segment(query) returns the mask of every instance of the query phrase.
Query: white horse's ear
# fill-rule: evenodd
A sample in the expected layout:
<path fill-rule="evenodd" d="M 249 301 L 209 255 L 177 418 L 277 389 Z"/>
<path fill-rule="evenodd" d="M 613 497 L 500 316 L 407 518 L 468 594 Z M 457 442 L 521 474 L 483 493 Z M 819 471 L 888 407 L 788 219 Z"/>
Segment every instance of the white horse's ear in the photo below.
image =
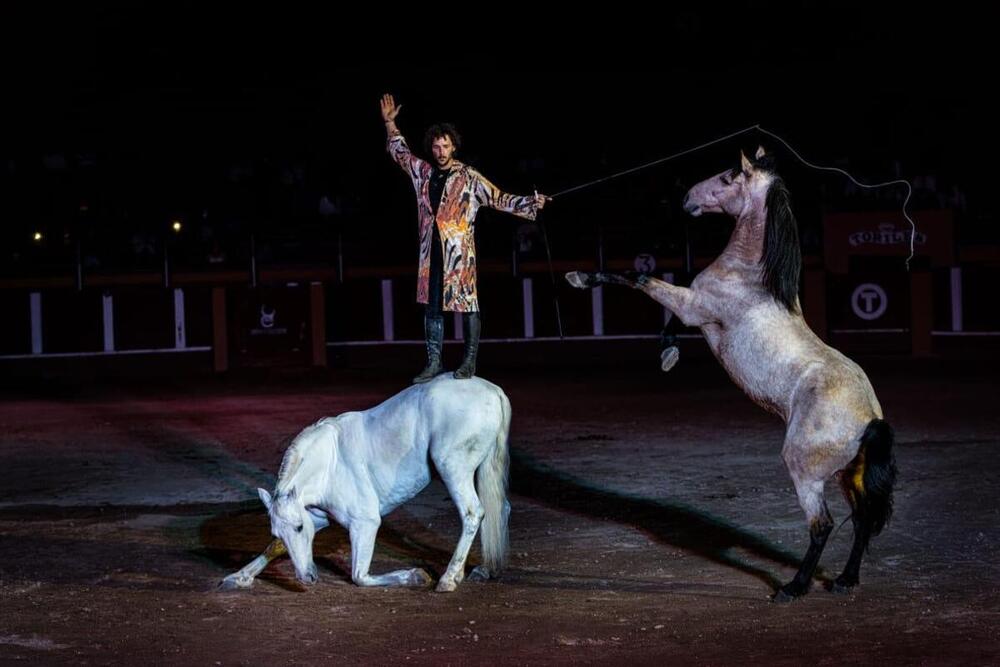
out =
<path fill-rule="evenodd" d="M 271 510 L 272 504 L 272 498 L 269 492 L 262 488 L 258 488 L 258 494 L 262 502 L 265 506 L 268 512 L 272 511 Z"/>
<path fill-rule="evenodd" d="M 766 153 L 764 147 L 761 145 L 759 145 L 757 150 L 755 154 L 755 159 L 759 160 L 760 158 L 764 157 Z"/>
<path fill-rule="evenodd" d="M 753 165 L 752 164 L 741 150 L 740 154 L 741 164 L 742 171 L 748 174 L 752 173 L 753 169 Z"/>
<path fill-rule="evenodd" d="M 297 495 L 297 489 L 293 486 L 285 495 L 285 496 L 288 500 L 292 500 L 296 499 Z"/>

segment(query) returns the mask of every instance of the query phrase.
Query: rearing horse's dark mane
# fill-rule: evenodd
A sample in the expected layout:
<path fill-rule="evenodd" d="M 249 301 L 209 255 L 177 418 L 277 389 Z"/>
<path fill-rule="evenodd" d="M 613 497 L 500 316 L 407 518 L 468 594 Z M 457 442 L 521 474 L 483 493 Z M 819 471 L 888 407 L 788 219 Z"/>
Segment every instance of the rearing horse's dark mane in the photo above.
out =
<path fill-rule="evenodd" d="M 767 217 L 765 226 L 763 250 L 760 262 L 762 282 L 770 294 L 790 311 L 795 310 L 798 295 L 801 266 L 801 251 L 795 217 L 792 211 L 790 194 L 783 180 L 773 170 L 773 161 L 768 154 L 754 162 L 756 168 L 769 171 L 774 177 L 766 196 Z"/>

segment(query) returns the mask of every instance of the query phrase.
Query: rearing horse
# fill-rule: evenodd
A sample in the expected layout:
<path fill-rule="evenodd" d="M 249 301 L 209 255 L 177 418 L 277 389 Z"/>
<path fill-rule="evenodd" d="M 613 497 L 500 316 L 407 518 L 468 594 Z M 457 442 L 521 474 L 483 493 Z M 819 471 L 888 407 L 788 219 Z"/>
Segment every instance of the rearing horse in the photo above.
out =
<path fill-rule="evenodd" d="M 629 277 L 615 274 L 572 272 L 565 276 L 574 287 L 585 288 L 607 283 L 637 287 L 678 316 L 687 326 L 699 326 L 710 348 L 736 384 L 759 406 L 782 417 L 787 425 L 782 454 L 810 528 L 810 546 L 794 579 L 775 593 L 773 600 L 787 602 L 806 593 L 834 522 L 824 499 L 824 483 L 835 476 L 852 510 L 854 542 L 846 567 L 834 582 L 833 591 L 846 592 L 859 583 L 860 562 L 872 536 L 879 534 L 891 516 L 896 469 L 892 448 L 894 436 L 865 373 L 856 363 L 822 342 L 804 322 L 798 298 L 801 253 L 788 190 L 772 167 L 770 157 L 760 147 L 752 161 L 741 153 L 741 164 L 691 187 L 682 205 L 688 214 L 725 213 L 737 221 L 725 251 L 685 289 L 648 276 Z"/>

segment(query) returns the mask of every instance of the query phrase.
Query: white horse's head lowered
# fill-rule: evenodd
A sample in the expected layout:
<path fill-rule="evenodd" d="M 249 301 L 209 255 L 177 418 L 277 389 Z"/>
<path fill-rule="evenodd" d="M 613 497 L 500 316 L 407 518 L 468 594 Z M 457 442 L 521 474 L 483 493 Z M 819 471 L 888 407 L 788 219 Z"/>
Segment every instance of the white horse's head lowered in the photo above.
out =
<path fill-rule="evenodd" d="M 284 456 L 273 496 L 264 489 L 258 489 L 258 493 L 270 516 L 272 534 L 284 544 L 293 563 L 297 578 L 303 584 L 313 584 L 319 579 L 312 555 L 313 540 L 315 535 L 317 518 L 312 514 L 317 502 L 323 497 L 323 484 L 336 459 L 337 418 L 324 418 L 305 428 L 295 437 Z"/>
<path fill-rule="evenodd" d="M 318 573 L 313 559 L 312 548 L 315 531 L 314 523 L 294 487 L 287 492 L 275 494 L 273 498 L 270 493 L 263 489 L 258 489 L 259 496 L 269 512 L 272 535 L 282 541 L 287 549 L 295 570 L 297 579 L 304 584 L 314 584 L 318 579 Z"/>

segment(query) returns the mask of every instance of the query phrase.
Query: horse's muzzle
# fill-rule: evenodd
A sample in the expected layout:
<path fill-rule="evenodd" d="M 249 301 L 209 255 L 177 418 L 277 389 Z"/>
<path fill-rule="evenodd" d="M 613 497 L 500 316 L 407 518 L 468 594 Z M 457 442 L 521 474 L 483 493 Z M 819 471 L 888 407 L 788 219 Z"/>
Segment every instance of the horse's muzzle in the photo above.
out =
<path fill-rule="evenodd" d="M 701 209 L 700 205 L 695 203 L 691 202 L 690 193 L 685 196 L 682 206 L 684 210 L 689 214 L 695 217 L 699 216 L 701 213 Z"/>

